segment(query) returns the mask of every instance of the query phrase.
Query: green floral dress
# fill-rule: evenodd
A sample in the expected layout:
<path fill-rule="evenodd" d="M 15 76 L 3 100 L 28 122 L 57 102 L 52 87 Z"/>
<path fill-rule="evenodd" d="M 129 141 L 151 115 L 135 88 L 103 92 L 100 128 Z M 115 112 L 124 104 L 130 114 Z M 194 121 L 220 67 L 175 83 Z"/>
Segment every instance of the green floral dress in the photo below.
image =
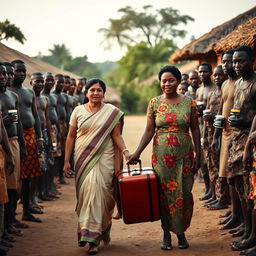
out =
<path fill-rule="evenodd" d="M 194 175 L 191 169 L 194 158 L 193 146 L 189 131 L 191 116 L 197 115 L 196 104 L 192 98 L 185 96 L 181 103 L 173 104 L 164 103 L 160 100 L 160 96 L 151 99 L 149 103 L 147 113 L 148 117 L 155 119 L 156 129 L 153 145 L 152 164 L 154 169 L 160 178 L 161 188 L 161 219 L 163 229 L 175 232 L 177 234 L 182 234 L 190 225 L 193 212 L 193 200 L 192 189 L 194 181 Z"/>

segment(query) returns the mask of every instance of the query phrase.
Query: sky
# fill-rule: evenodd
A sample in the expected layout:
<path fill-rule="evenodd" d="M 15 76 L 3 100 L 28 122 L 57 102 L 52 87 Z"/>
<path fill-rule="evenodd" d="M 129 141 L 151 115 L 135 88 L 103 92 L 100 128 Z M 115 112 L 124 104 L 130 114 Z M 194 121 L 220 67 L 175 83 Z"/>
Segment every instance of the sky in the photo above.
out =
<path fill-rule="evenodd" d="M 15 40 L 1 41 L 6 45 L 30 56 L 36 56 L 40 51 L 44 56 L 49 54 L 48 49 L 53 48 L 53 44 L 60 44 L 64 43 L 70 51 L 73 57 L 88 55 L 88 61 L 95 62 L 101 62 L 109 60 L 114 61 L 118 60 L 125 54 L 125 50 L 116 45 L 110 50 L 106 50 L 102 44 L 103 38 L 103 34 L 98 32 L 98 29 L 108 27 L 110 18 L 121 18 L 120 14 L 117 9 L 127 6 L 131 6 L 139 11 L 144 5 L 151 5 L 155 8 L 160 8 L 171 7 L 179 10 L 181 14 L 193 16 L 195 21 L 181 27 L 188 31 L 186 38 L 176 41 L 180 48 L 189 43 L 192 35 L 197 38 L 211 30 L 211 29 L 244 12 L 255 6 L 255 0 L 215 0 L 213 1 L 201 0 L 97 0 L 0 0 L 0 21 L 7 19 L 12 23 L 16 24 L 22 31 L 27 39 L 24 45 L 14 41 Z"/>

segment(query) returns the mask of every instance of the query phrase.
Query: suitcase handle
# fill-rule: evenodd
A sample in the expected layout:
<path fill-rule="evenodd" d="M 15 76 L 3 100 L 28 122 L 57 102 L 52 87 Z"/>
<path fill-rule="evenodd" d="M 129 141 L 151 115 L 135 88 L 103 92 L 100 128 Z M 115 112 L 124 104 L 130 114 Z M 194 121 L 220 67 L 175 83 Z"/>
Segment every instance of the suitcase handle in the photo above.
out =
<path fill-rule="evenodd" d="M 142 164 L 140 159 L 138 160 L 139 166 L 139 171 L 140 173 L 135 173 L 131 176 L 139 175 L 142 172 Z M 132 164 L 127 164 L 127 167 L 129 175 L 130 175 L 130 171 L 131 173 L 130 169 L 130 165 Z"/>

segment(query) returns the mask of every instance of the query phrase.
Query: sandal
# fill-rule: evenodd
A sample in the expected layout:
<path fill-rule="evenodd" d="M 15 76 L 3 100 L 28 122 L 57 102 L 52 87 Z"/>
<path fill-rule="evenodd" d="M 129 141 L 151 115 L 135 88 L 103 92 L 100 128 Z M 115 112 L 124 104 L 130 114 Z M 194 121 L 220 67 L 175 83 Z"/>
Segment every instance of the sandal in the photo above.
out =
<path fill-rule="evenodd" d="M 12 235 L 19 236 L 23 236 L 23 233 L 18 229 L 11 225 L 11 227 L 10 225 L 7 229 L 7 232 Z"/>
<path fill-rule="evenodd" d="M 30 221 L 40 223 L 42 223 L 42 220 L 40 218 L 33 216 L 35 215 L 30 214 L 26 214 L 22 216 L 22 220 L 26 221 Z"/>
<path fill-rule="evenodd" d="M 94 255 L 98 253 L 98 246 L 92 243 L 89 243 L 89 247 L 88 252 L 89 255 Z"/>

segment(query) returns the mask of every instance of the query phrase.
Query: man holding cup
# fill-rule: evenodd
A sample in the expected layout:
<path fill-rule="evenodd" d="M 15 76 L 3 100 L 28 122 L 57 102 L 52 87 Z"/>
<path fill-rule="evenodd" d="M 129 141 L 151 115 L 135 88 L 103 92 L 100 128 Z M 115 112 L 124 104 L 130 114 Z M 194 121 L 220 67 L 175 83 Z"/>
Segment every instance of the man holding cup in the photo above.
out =
<path fill-rule="evenodd" d="M 211 78 L 212 72 L 212 66 L 208 63 L 202 63 L 199 67 L 199 77 L 201 81 L 201 83 L 200 88 L 197 89 L 196 94 L 196 101 L 199 114 L 199 124 L 201 136 L 202 136 L 203 132 L 203 111 L 206 107 L 207 103 L 207 100 L 209 92 L 216 88 L 216 85 L 212 82 Z M 211 198 L 212 196 L 212 192 L 210 186 L 210 179 L 205 157 L 206 152 L 203 150 L 201 162 L 201 170 L 205 185 L 205 193 L 202 198 L 199 199 L 202 200 L 207 200 Z"/>
<path fill-rule="evenodd" d="M 242 220 L 245 226 L 242 237 L 238 240 L 233 242 L 232 247 L 233 250 L 240 250 L 249 248 L 256 245 L 255 241 L 256 237 L 255 232 L 251 232 L 254 228 L 252 229 L 252 214 L 254 206 L 254 200 L 248 200 L 249 186 L 248 182 L 249 174 L 244 168 L 242 160 L 244 150 L 249 134 L 253 119 L 256 113 L 256 75 L 253 69 L 254 57 L 254 52 L 252 48 L 248 46 L 241 46 L 234 51 L 233 58 L 233 66 L 236 73 L 241 77 L 236 82 L 236 87 L 234 95 L 234 104 L 232 110 L 233 113 L 237 109 L 239 113 L 239 117 L 234 117 L 233 114 L 230 120 L 232 131 L 230 153 L 228 163 L 228 173 L 229 183 L 234 187 L 238 194 L 242 209 Z"/>
<path fill-rule="evenodd" d="M 0 100 L 2 107 L 2 111 L 3 121 L 8 137 L 10 147 L 14 160 L 15 165 L 14 172 L 10 175 L 6 175 L 9 201 L 5 206 L 5 228 L 12 234 L 20 234 L 20 231 L 13 225 L 17 222 L 15 217 L 15 213 L 17 206 L 17 202 L 19 197 L 18 192 L 20 189 L 20 153 L 23 159 L 26 157 L 26 151 L 22 125 L 20 121 L 19 104 L 18 98 L 17 94 L 7 89 L 7 83 L 8 79 L 6 66 L 2 63 L 0 63 L 0 75 L 6 75 L 6 81 L 0 84 Z M 21 225 L 23 223 L 18 223 Z"/>

